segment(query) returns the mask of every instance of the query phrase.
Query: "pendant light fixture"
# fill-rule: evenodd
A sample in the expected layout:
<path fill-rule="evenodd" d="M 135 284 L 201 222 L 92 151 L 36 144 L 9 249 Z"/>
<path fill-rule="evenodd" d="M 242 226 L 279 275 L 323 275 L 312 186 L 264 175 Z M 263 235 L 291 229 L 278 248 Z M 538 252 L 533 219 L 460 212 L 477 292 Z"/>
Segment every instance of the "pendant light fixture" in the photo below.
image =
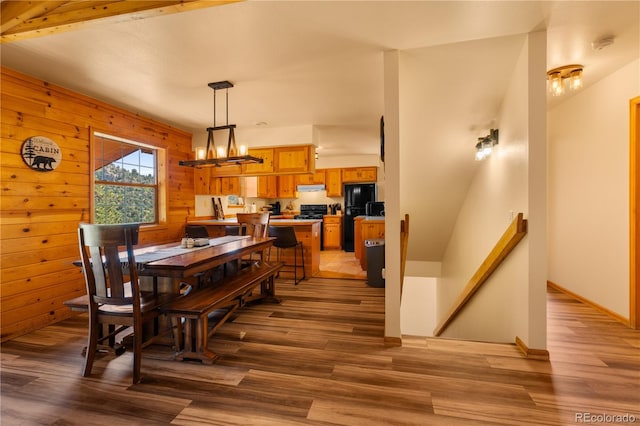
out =
<path fill-rule="evenodd" d="M 228 119 L 228 89 L 233 87 L 232 83 L 228 81 L 217 82 L 209 83 L 208 86 L 214 90 L 214 115 L 213 126 L 207 128 L 207 144 L 205 150 L 200 149 L 197 151 L 195 160 L 180 161 L 179 166 L 198 167 L 218 167 L 226 165 L 233 165 L 255 163 L 263 163 L 263 159 L 248 155 L 246 147 L 241 145 L 239 150 L 236 144 L 235 135 L 236 124 L 229 124 Z M 216 115 L 216 97 L 217 91 L 225 89 L 226 100 L 225 104 L 226 108 L 226 121 L 225 125 L 217 126 Z M 214 134 L 215 132 L 228 130 L 228 137 L 226 149 L 222 146 L 216 148 Z"/>

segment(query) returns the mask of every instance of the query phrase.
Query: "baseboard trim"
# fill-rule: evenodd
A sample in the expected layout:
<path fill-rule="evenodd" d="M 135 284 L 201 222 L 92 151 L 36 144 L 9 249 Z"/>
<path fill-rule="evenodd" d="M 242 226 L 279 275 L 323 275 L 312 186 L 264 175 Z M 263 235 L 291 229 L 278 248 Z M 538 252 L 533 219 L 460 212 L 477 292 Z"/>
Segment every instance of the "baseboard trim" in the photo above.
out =
<path fill-rule="evenodd" d="M 548 350 L 544 349 L 532 349 L 527 346 L 522 339 L 516 336 L 515 343 L 518 348 L 528 359 L 545 361 L 549 361 L 550 357 Z"/>
<path fill-rule="evenodd" d="M 628 327 L 632 327 L 631 326 L 629 319 L 622 316 L 604 307 L 581 296 L 551 281 L 547 280 L 547 287 L 549 287 L 567 295 L 572 298 L 577 300 L 587 305 L 604 314 Z"/>
<path fill-rule="evenodd" d="M 384 336 L 384 341 L 385 345 L 392 346 L 402 346 L 402 338 L 400 337 Z"/>

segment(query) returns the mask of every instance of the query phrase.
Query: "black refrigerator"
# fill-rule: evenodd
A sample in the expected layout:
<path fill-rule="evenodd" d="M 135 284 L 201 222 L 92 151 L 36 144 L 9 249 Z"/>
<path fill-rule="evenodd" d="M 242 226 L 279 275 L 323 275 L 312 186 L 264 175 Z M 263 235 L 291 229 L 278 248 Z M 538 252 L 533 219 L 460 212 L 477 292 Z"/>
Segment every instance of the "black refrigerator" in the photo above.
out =
<path fill-rule="evenodd" d="M 354 218 L 361 215 L 365 215 L 366 209 L 366 203 L 377 201 L 377 187 L 375 183 L 366 183 L 362 184 L 344 184 L 344 203 L 345 209 L 344 213 L 343 236 L 343 250 L 347 252 L 354 252 Z"/>

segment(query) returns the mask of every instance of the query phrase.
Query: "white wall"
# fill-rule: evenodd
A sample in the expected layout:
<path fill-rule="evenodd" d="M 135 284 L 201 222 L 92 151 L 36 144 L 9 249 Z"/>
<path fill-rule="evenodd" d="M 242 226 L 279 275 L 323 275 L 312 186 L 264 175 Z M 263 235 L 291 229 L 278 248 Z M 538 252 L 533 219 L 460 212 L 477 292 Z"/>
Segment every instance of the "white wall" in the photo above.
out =
<path fill-rule="evenodd" d="M 545 198 L 544 190 L 546 174 L 545 163 L 545 98 L 544 79 L 532 78 L 532 75 L 545 75 L 546 33 L 534 33 L 527 37 L 514 70 L 510 76 L 510 85 L 504 98 L 498 123 L 499 131 L 499 144 L 495 153 L 479 167 L 457 218 L 455 227 L 442 260 L 442 275 L 437 284 L 438 319 L 442 318 L 482 262 L 507 228 L 512 218 L 512 213 L 522 212 L 536 226 L 530 226 L 529 233 L 520 243 L 452 324 L 444 332 L 442 336 L 475 340 L 513 343 L 517 335 L 532 348 L 546 348 L 546 313 L 544 297 L 546 264 L 544 257 L 546 229 Z M 541 163 L 532 169 L 529 163 L 531 154 Z M 530 204 L 532 200 L 543 205 L 532 209 Z M 531 272 L 542 268 L 541 274 Z M 535 247 L 531 247 L 531 241 L 535 241 Z"/>
<path fill-rule="evenodd" d="M 401 301 L 400 288 L 400 210 L 401 202 L 399 190 L 388 190 L 385 197 L 385 337 L 401 339 L 400 310 Z M 398 51 L 386 51 L 384 55 L 384 108 L 385 130 L 385 184 L 389 189 L 400 188 L 400 142 L 401 138 L 400 119 L 400 56 Z"/>
<path fill-rule="evenodd" d="M 607 77 L 563 102 L 548 112 L 549 129 L 549 280 L 623 317 L 629 318 L 629 100 L 640 94 L 640 61 L 636 60 Z M 584 73 L 587 79 L 589 70 L 587 66 Z"/>
<path fill-rule="evenodd" d="M 430 278 L 405 276 L 401 300 L 401 309 L 400 313 L 401 329 L 402 335 L 425 336 L 432 336 L 434 328 L 436 327 L 436 286 L 437 282 L 435 278 Z"/>

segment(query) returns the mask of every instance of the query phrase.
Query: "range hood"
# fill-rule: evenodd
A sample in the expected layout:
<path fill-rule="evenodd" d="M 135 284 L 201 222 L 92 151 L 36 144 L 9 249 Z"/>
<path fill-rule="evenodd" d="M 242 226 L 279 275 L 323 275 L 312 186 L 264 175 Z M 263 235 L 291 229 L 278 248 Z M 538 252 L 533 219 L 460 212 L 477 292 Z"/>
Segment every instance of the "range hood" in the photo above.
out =
<path fill-rule="evenodd" d="M 325 185 L 323 184 L 314 184 L 310 185 L 298 185 L 297 187 L 297 191 L 300 192 L 313 192 L 324 191 L 325 189 Z"/>

